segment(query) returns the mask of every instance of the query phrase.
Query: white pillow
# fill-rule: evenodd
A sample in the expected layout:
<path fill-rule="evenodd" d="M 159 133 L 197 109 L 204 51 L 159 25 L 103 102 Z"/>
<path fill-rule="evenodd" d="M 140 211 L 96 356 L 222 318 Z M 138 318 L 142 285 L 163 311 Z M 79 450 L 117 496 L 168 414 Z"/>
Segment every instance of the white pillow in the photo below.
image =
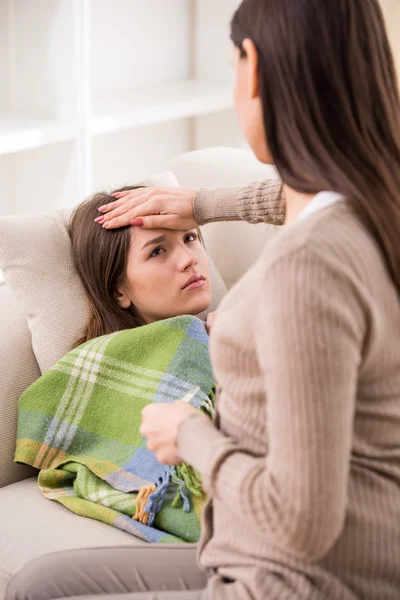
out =
<path fill-rule="evenodd" d="M 26 315 L 32 338 L 32 346 L 42 374 L 68 352 L 89 318 L 89 304 L 80 279 L 73 265 L 71 244 L 68 232 L 68 223 L 72 209 L 63 209 L 46 215 L 10 216 L 0 218 L 0 267 L 3 271 L 5 279 Z M 210 258 L 213 299 L 208 311 L 199 316 L 204 319 L 207 313 L 215 310 L 226 291 L 225 285 Z M 144 184 L 159 186 L 178 186 L 177 180 L 171 172 L 165 172 L 149 178 Z"/>

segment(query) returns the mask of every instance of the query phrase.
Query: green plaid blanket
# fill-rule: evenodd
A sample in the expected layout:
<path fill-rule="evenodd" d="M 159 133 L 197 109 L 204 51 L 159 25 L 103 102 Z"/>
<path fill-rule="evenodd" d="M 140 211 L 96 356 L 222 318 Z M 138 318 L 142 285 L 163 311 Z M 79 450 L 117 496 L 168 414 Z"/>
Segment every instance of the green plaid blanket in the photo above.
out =
<path fill-rule="evenodd" d="M 146 442 L 139 432 L 142 408 L 153 402 L 173 402 L 180 398 L 193 386 L 198 386 L 199 390 L 191 403 L 199 409 L 210 404 L 214 397 L 214 380 L 208 353 L 208 337 L 203 323 L 195 317 L 183 316 L 155 323 L 136 329 L 123 331 L 91 340 L 66 355 L 21 395 L 18 407 L 18 425 L 15 461 L 33 466 L 40 470 L 38 482 L 45 496 L 62 504 L 77 514 L 102 521 L 149 542 L 196 542 L 200 534 L 200 514 L 205 499 L 198 474 L 185 464 L 173 468 L 161 465 L 146 447 Z"/>

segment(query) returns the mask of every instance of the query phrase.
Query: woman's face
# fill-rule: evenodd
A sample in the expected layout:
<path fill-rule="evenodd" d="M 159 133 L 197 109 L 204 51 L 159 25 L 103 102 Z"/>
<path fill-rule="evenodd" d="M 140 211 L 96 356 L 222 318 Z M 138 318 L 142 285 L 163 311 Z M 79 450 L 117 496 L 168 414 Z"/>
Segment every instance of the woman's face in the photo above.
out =
<path fill-rule="evenodd" d="M 208 257 L 204 247 L 199 240 L 196 230 L 182 231 L 175 231 L 163 229 L 151 230 L 132 228 L 131 240 L 125 280 L 119 290 L 118 302 L 126 309 L 132 302 L 147 323 L 186 314 L 197 315 L 211 304 L 211 287 Z"/>
<path fill-rule="evenodd" d="M 243 47 L 246 53 L 245 57 L 240 57 L 240 50 L 234 45 L 232 63 L 235 72 L 234 85 L 234 102 L 236 111 L 240 125 L 246 140 L 256 156 L 261 162 L 272 165 L 273 161 L 267 146 L 261 99 L 259 93 L 258 56 L 256 48 L 251 40 L 246 39 L 243 43 Z"/>

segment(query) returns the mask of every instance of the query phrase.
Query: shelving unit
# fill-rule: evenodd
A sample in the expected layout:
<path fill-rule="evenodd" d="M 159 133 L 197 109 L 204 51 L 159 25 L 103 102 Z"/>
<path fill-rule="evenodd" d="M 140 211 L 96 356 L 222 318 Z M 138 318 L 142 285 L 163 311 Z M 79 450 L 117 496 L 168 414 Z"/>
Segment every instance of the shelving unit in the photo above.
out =
<path fill-rule="evenodd" d="M 42 212 L 77 203 L 99 189 L 109 189 L 136 181 L 162 168 L 175 154 L 207 146 L 219 145 L 242 146 L 243 140 L 232 108 L 229 21 L 240 0 L 58 0 L 0 0 L 0 214 Z M 381 0 L 396 57 L 400 61 L 399 30 L 400 0 Z"/>
<path fill-rule="evenodd" d="M 109 189 L 139 180 L 164 167 L 168 160 L 179 153 L 210 145 L 242 145 L 243 141 L 233 111 L 231 85 L 229 22 L 239 0 L 106 0 L 0 0 L 0 37 L 2 45 L 0 56 L 0 215 L 14 213 L 45 212 L 78 202 L 99 189 Z"/>
<path fill-rule="evenodd" d="M 0 118 L 0 155 L 13 153 L 30 149 L 39 148 L 48 145 L 54 144 L 65 141 L 74 140 L 78 137 L 78 127 L 73 124 L 66 124 L 48 121 L 33 120 L 11 117 Z"/>
<path fill-rule="evenodd" d="M 90 122 L 90 132 L 94 135 L 113 133 L 119 130 L 163 123 L 170 121 L 194 117 L 219 111 L 227 110 L 232 108 L 232 93 L 229 85 L 191 80 L 186 81 L 145 87 L 131 91 L 123 95 L 104 96 L 96 107 L 96 112 Z"/>

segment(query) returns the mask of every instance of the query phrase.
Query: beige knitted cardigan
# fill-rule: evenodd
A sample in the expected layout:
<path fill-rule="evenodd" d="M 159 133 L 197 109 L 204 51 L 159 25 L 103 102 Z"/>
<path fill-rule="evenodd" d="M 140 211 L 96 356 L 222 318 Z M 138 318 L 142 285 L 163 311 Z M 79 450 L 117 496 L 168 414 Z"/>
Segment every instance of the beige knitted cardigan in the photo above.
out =
<path fill-rule="evenodd" d="M 180 430 L 178 445 L 182 458 L 201 471 L 211 498 L 205 510 L 199 560 L 211 577 L 215 597 L 236 598 L 234 584 L 231 595 L 220 594 L 222 576 L 240 582 L 240 596 L 262 600 L 290 598 L 296 599 L 391 600 L 400 599 L 400 303 L 379 248 L 345 200 L 321 210 L 283 229 L 270 241 L 258 261 L 222 302 L 211 334 L 210 351 L 218 387 L 217 416 L 214 424 L 202 415 L 186 421 Z M 281 224 L 284 216 L 279 183 L 268 181 L 239 190 L 199 191 L 195 200 L 195 215 L 200 223 L 232 218 Z"/>

